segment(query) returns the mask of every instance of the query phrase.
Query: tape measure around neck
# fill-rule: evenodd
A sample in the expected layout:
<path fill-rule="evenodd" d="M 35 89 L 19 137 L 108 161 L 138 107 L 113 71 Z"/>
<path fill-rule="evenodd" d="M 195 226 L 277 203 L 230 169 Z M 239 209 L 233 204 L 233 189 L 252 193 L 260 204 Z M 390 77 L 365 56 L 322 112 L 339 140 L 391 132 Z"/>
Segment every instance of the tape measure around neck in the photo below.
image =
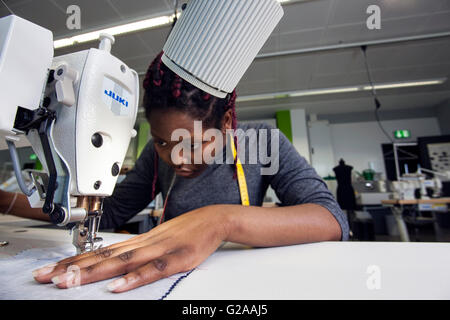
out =
<path fill-rule="evenodd" d="M 234 141 L 234 137 L 231 135 L 229 135 L 230 141 L 231 146 L 233 154 L 233 159 L 237 160 L 236 161 L 236 165 L 238 182 L 241 199 L 241 204 L 244 206 L 248 206 L 250 205 L 246 180 L 242 164 L 240 160 L 237 156 L 237 152 L 236 147 Z"/>

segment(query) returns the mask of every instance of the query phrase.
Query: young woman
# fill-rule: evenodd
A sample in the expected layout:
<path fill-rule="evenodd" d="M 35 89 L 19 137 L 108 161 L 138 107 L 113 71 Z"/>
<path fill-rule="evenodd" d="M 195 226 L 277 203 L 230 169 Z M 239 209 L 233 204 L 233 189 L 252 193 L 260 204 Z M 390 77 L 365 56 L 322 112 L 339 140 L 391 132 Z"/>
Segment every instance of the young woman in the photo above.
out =
<path fill-rule="evenodd" d="M 104 200 L 101 228 L 110 228 L 119 226 L 146 207 L 159 191 L 166 200 L 164 222 L 146 233 L 102 249 L 62 260 L 58 264 L 45 267 L 33 272 L 35 279 L 41 283 L 55 282 L 59 288 L 66 288 L 74 274 L 66 271 L 71 264 L 81 267 L 81 284 L 89 283 L 124 275 L 107 286 L 113 292 L 123 292 L 196 267 L 217 249 L 224 240 L 257 247 L 279 246 L 321 241 L 348 240 L 348 225 L 344 215 L 323 181 L 297 152 L 287 138 L 280 133 L 278 148 L 279 162 L 278 170 L 273 175 L 261 175 L 261 169 L 268 166 L 259 161 L 255 164 L 243 164 L 250 202 L 250 206 L 242 206 L 236 163 L 212 164 L 201 163 L 195 164 L 183 161 L 186 155 L 171 152 L 180 141 L 173 141 L 172 133 L 177 129 L 183 129 L 194 137 L 194 121 L 201 121 L 203 132 L 210 128 L 219 129 L 225 144 L 227 129 L 254 129 L 253 134 L 259 135 L 259 129 L 272 129 L 265 125 L 237 126 L 235 111 L 235 92 L 222 99 L 210 95 L 183 80 L 161 63 L 161 53 L 149 67 L 144 83 L 144 105 L 153 138 L 147 145 L 133 168 L 122 183 L 117 185 L 112 196 Z M 269 184 L 274 189 L 282 204 L 280 207 L 260 207 Z M 200 148 L 204 151 L 213 141 L 202 140 L 190 143 L 192 155 Z M 249 142 L 241 153 L 249 156 Z M 245 141 L 239 140 L 237 145 L 243 145 Z"/>

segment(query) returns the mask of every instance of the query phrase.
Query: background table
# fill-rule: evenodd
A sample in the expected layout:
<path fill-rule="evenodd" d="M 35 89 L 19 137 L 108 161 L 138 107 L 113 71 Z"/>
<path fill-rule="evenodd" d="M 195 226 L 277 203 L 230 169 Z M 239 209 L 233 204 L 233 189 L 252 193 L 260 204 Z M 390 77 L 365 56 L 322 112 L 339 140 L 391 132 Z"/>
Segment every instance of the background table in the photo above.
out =
<path fill-rule="evenodd" d="M 450 204 L 450 198 L 435 198 L 433 199 L 423 199 L 403 200 L 399 199 L 383 200 L 380 202 L 384 205 L 392 208 L 392 212 L 396 220 L 400 235 L 402 241 L 406 242 L 410 241 L 408 230 L 405 222 L 403 218 L 404 205 L 436 204 Z M 437 234 L 440 233 L 439 227 L 435 221 L 435 229 Z M 436 222 L 436 217 L 434 217 L 434 218 Z"/>

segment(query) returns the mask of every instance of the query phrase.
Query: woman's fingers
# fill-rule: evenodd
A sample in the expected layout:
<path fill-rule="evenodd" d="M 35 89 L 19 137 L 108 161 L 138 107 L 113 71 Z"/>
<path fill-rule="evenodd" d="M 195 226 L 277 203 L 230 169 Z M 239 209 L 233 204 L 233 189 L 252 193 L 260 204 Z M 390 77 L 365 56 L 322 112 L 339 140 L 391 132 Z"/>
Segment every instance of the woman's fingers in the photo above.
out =
<path fill-rule="evenodd" d="M 135 243 L 138 243 L 145 240 L 145 239 L 149 237 L 149 234 L 145 233 L 131 238 L 127 240 L 113 244 L 107 247 L 97 249 L 97 250 L 92 251 L 88 252 L 78 255 L 66 258 L 58 262 L 58 264 L 63 264 L 72 263 L 79 260 L 95 255 L 99 251 L 106 249 L 113 249 L 127 245 Z"/>
<path fill-rule="evenodd" d="M 60 262 L 34 271 L 33 274 L 35 280 L 41 283 L 50 283 L 54 277 L 68 272 L 68 269 L 72 267 L 82 269 L 101 262 L 107 259 L 115 257 L 123 253 L 143 246 L 148 245 L 148 243 L 143 242 L 138 244 L 131 244 L 118 247 L 114 248 L 110 247 L 101 248 L 97 250 L 92 254 L 80 259 L 68 263 L 64 263 Z"/>
<path fill-rule="evenodd" d="M 74 270 L 68 270 L 68 272 L 57 275 L 51 279 L 59 288 L 68 288 L 73 286 L 73 283 L 81 285 L 107 279 L 121 275 L 131 271 L 148 262 L 166 254 L 166 249 L 160 245 L 152 245 L 126 251 L 116 256 L 104 260 L 98 263 Z"/>
<path fill-rule="evenodd" d="M 100 261 L 94 261 L 100 258 L 107 258 L 111 256 L 117 255 L 125 251 L 130 250 L 132 246 L 139 247 L 150 244 L 147 240 L 154 238 L 150 233 L 146 233 L 134 237 L 128 240 L 111 245 L 107 247 L 100 248 L 96 250 L 72 257 L 66 258 L 56 263 L 51 264 L 35 270 L 32 272 L 33 276 L 38 282 L 45 283 L 49 283 L 54 276 L 65 272 L 70 265 L 79 265 L 81 268 Z M 83 261 L 83 263 L 79 262 Z"/>
<path fill-rule="evenodd" d="M 178 252 L 165 255 L 139 267 L 135 270 L 120 278 L 110 283 L 107 287 L 111 292 L 118 293 L 124 292 L 156 281 L 170 276 L 174 274 L 187 271 L 193 268 L 186 260 L 186 255 L 179 251 Z"/>

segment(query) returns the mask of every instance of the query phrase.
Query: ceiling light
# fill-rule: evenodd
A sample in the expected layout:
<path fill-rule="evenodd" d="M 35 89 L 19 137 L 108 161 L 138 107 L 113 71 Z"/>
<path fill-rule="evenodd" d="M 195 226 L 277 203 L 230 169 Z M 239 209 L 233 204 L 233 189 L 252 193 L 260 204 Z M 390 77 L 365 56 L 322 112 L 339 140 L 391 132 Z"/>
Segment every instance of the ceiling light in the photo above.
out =
<path fill-rule="evenodd" d="M 54 48 L 56 49 L 77 44 L 99 39 L 99 35 L 102 33 L 107 33 L 111 35 L 118 35 L 142 30 L 149 29 L 170 24 L 173 20 L 173 15 L 168 15 L 164 16 L 156 17 L 125 24 L 103 29 L 77 35 L 72 37 L 60 39 L 54 41 Z"/>
<path fill-rule="evenodd" d="M 289 97 L 298 97 L 302 96 L 319 95 L 326 94 L 339 93 L 352 92 L 359 91 L 362 89 L 359 87 L 341 87 L 343 88 L 338 88 L 320 89 L 316 89 L 300 91 L 291 93 Z"/>
<path fill-rule="evenodd" d="M 393 83 L 379 84 L 375 84 L 374 87 L 376 90 L 383 89 L 400 88 L 407 87 L 422 86 L 431 85 L 442 84 L 447 79 L 445 78 L 441 79 L 431 80 L 418 81 L 402 82 Z M 370 90 L 373 88 L 370 86 L 364 86 L 364 90 Z"/>
<path fill-rule="evenodd" d="M 315 89 L 296 91 L 281 92 L 275 93 L 270 93 L 254 95 L 242 96 L 237 98 L 236 102 L 254 101 L 272 99 L 276 99 L 307 96 L 331 94 L 363 91 L 367 91 L 372 90 L 372 86 L 363 85 L 358 86 L 341 87 L 331 88 Z M 417 81 L 399 82 L 392 83 L 374 84 L 374 88 L 378 90 L 411 87 L 431 85 L 437 85 L 446 82 L 447 78 L 440 78 L 438 79 L 433 79 Z"/>

